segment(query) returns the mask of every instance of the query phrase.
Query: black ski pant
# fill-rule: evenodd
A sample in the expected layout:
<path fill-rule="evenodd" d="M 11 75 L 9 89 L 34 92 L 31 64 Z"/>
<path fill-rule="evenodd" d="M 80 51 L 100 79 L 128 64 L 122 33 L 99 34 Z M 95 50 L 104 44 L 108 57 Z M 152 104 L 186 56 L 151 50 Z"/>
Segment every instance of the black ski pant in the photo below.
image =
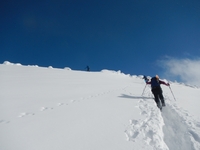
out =
<path fill-rule="evenodd" d="M 152 88 L 152 93 L 153 93 L 155 100 L 155 102 L 156 102 L 157 106 L 160 106 L 160 100 L 161 100 L 162 104 L 165 104 L 164 98 L 162 93 L 162 89 L 160 87 Z M 159 100 L 160 99 L 160 100 Z"/>

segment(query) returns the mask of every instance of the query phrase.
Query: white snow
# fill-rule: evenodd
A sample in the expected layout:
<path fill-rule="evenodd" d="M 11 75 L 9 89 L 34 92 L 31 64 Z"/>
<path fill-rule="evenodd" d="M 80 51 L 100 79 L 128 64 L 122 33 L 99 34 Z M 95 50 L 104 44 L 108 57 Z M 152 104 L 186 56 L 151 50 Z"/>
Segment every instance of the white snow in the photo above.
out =
<path fill-rule="evenodd" d="M 200 99 L 200 89 L 197 87 L 189 86 L 175 82 L 170 82 L 171 92 L 168 86 L 162 86 L 164 95 L 166 102 L 166 106 L 161 113 L 157 108 L 153 99 L 149 86 L 145 86 L 142 76 L 136 76 L 126 75 L 119 71 L 103 70 L 99 72 L 89 72 L 72 70 L 68 67 L 61 69 L 57 69 L 52 67 L 24 66 L 20 64 L 14 64 L 7 61 L 0 65 L 0 150 L 141 150 L 200 150 Z M 172 91 L 175 97 L 173 98 Z"/>

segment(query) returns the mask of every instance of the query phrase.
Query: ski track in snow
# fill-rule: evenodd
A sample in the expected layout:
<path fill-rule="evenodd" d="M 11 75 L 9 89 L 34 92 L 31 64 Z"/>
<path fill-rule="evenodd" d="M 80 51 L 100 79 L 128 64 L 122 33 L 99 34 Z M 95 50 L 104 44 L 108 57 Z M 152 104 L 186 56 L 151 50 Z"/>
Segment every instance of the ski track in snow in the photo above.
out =
<path fill-rule="evenodd" d="M 47 107 L 43 106 L 38 110 L 41 112 L 54 110 L 54 109 L 63 106 L 61 107 L 66 106 L 72 104 L 76 102 L 81 102 L 79 101 L 93 98 L 105 95 L 106 94 L 110 94 L 108 93 L 114 92 L 120 90 L 124 90 L 127 88 L 125 87 L 118 89 L 110 90 L 100 93 L 92 95 L 90 95 L 88 96 L 75 99 L 71 99 L 70 101 L 66 103 L 62 102 L 58 103 L 53 107 Z M 21 113 L 16 117 L 21 118 L 28 117 L 37 115 L 39 113 L 29 112 L 23 112 Z M 7 124 L 12 122 L 7 120 L 2 119 L 1 121 L 0 119 L 0 124 Z"/>
<path fill-rule="evenodd" d="M 164 136 L 165 134 L 164 140 L 168 146 L 170 150 L 199 150 L 200 148 L 200 129 L 199 125 L 200 123 L 195 121 L 189 114 L 188 112 L 179 108 L 175 105 L 172 105 L 168 100 L 167 107 L 163 109 L 163 111 L 162 116 L 164 120 L 165 126 L 163 126 Z"/>
<path fill-rule="evenodd" d="M 172 100 L 166 99 L 166 107 L 163 108 L 162 112 L 157 108 L 153 99 L 150 101 L 144 98 L 145 99 L 139 99 L 137 107 L 141 110 L 141 115 L 145 116 L 143 120 L 130 120 L 130 124 L 125 131 L 126 136 L 128 141 L 136 142 L 139 141 L 144 141 L 143 148 L 155 150 L 200 150 L 200 122 L 196 122 L 188 112 L 179 108 L 174 104 L 172 104 Z M 148 96 L 152 95 L 149 91 Z"/>

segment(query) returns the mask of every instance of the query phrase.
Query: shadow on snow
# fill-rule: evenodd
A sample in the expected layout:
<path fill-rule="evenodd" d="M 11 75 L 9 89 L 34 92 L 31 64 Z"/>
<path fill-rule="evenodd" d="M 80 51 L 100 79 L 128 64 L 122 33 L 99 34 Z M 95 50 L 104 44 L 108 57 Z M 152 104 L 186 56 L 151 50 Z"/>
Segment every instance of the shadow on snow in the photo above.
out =
<path fill-rule="evenodd" d="M 123 98 L 137 99 L 144 99 L 142 100 L 149 99 L 154 99 L 150 97 L 140 96 L 134 96 L 123 94 L 122 95 L 118 97 Z"/>

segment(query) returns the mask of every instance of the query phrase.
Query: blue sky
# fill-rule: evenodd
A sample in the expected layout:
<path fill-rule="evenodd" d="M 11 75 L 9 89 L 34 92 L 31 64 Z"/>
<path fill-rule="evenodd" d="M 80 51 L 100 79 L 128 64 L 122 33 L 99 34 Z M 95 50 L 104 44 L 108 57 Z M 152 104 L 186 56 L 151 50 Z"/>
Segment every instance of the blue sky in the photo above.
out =
<path fill-rule="evenodd" d="M 74 70 L 84 70 L 88 64 L 92 71 L 99 71 L 103 69 L 120 70 L 127 74 L 141 75 L 143 74 L 152 76 L 158 74 L 164 76 L 171 74 L 167 77 L 172 78 L 178 75 L 169 70 L 174 67 L 166 64 L 175 59 L 179 62 L 185 59 L 192 61 L 198 62 L 200 54 L 200 0 L 151 0 L 90 0 L 32 0 L 22 1 L 8 0 L 4 0 L 0 2 L 0 62 L 8 61 L 25 65 L 52 66 L 55 68 L 60 68 L 69 67 Z"/>

